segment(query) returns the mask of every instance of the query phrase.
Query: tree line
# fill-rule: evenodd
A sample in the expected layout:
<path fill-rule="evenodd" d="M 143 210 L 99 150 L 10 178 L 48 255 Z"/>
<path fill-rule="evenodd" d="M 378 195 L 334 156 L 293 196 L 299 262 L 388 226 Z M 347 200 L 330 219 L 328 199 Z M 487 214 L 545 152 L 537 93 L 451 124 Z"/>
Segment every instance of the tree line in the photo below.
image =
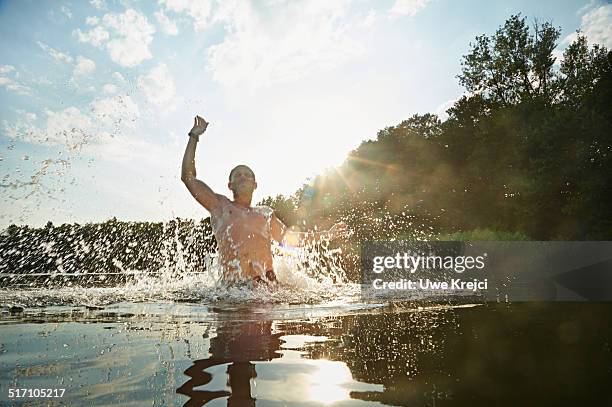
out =
<path fill-rule="evenodd" d="M 134 271 L 163 272 L 168 276 L 176 276 L 186 272 L 205 272 L 212 259 L 210 255 L 216 251 L 216 242 L 213 235 L 209 217 L 198 222 L 191 219 L 173 219 L 167 222 L 124 222 L 113 218 L 102 223 L 74 224 L 64 224 L 56 226 L 49 221 L 45 227 L 39 228 L 11 225 L 0 234 L 0 273 L 15 274 L 16 276 L 0 275 L 0 286 L 21 283 L 21 276 L 39 274 L 46 274 L 35 280 L 39 282 L 60 284 L 69 280 L 64 275 L 85 276 L 90 273 L 108 273 L 109 275 L 91 282 L 110 284 L 124 280 L 126 272 Z M 25 282 L 35 281 L 30 278 Z"/>

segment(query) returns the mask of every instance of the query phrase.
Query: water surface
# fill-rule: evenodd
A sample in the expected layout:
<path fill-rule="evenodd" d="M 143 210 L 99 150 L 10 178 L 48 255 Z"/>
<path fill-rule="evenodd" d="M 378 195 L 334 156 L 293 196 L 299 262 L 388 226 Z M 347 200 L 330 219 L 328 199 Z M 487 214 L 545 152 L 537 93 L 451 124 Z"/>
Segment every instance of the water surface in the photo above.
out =
<path fill-rule="evenodd" d="M 552 405 L 589 404 L 604 405 L 612 400 L 607 387 L 612 383 L 611 329 L 607 326 L 612 310 L 609 303 L 493 303 L 456 305 L 415 302 L 375 303 L 330 301 L 308 304 L 221 301 L 211 304 L 157 300 L 140 302 L 128 301 L 96 306 L 72 305 L 3 308 L 1 322 L 1 400 L 7 401 L 8 388 L 66 388 L 63 399 L 50 400 L 67 405 L 201 405 L 220 406 L 417 405 L 424 406 L 463 405 Z M 35 405 L 48 401 L 28 399 Z"/>

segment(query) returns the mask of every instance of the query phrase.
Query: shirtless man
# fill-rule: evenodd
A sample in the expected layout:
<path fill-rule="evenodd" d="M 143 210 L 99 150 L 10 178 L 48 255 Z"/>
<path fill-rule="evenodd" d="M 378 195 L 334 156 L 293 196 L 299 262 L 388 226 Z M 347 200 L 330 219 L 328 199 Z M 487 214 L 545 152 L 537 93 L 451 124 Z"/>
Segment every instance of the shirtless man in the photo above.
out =
<path fill-rule="evenodd" d="M 230 171 L 228 187 L 233 193 L 233 200 L 215 192 L 204 182 L 196 178 L 195 159 L 195 151 L 200 135 L 204 133 L 209 123 L 199 116 L 195 116 L 193 127 L 189 133 L 189 140 L 183 157 L 181 179 L 195 199 L 210 212 L 212 229 L 218 243 L 220 263 L 223 270 L 223 279 L 231 281 L 246 279 L 268 282 L 276 281 L 276 276 L 273 270 L 271 239 L 287 245 L 298 246 L 325 238 L 332 239 L 349 235 L 349 230 L 345 224 L 339 223 L 333 226 L 329 231 L 304 233 L 291 231 L 280 221 L 269 207 L 251 207 L 252 195 L 257 186 L 254 173 L 247 165 L 238 165 Z"/>

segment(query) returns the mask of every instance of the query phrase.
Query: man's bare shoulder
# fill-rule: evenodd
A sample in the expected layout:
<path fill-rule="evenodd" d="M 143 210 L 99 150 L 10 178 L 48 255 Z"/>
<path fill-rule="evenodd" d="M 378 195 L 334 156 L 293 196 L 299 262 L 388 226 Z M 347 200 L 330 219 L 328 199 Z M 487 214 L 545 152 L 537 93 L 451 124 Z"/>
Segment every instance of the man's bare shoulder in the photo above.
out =
<path fill-rule="evenodd" d="M 231 204 L 232 202 L 228 197 L 222 194 L 216 193 L 215 194 L 219 200 L 219 201 L 224 203 L 225 204 Z"/>
<path fill-rule="evenodd" d="M 217 210 L 222 210 L 232 204 L 232 202 L 229 198 L 224 195 L 216 193 L 215 192 L 215 196 L 217 199 Z"/>

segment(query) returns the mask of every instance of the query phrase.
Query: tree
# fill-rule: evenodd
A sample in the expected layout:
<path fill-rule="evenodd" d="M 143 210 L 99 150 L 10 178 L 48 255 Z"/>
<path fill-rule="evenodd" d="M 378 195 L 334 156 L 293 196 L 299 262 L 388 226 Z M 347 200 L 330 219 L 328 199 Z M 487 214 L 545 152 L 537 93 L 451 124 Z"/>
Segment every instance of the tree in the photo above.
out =
<path fill-rule="evenodd" d="M 554 99 L 555 83 L 557 79 L 553 70 L 554 58 L 552 54 L 560 34 L 560 29 L 554 27 L 549 23 L 540 24 L 536 21 L 534 25 L 534 34 L 530 33 L 524 17 L 512 15 L 501 28 L 491 37 L 484 35 L 478 36 L 470 51 L 462 59 L 462 73 L 457 77 L 470 95 L 479 95 L 488 107 L 501 107 L 513 105 L 529 99 L 540 98 L 549 105 Z"/>

